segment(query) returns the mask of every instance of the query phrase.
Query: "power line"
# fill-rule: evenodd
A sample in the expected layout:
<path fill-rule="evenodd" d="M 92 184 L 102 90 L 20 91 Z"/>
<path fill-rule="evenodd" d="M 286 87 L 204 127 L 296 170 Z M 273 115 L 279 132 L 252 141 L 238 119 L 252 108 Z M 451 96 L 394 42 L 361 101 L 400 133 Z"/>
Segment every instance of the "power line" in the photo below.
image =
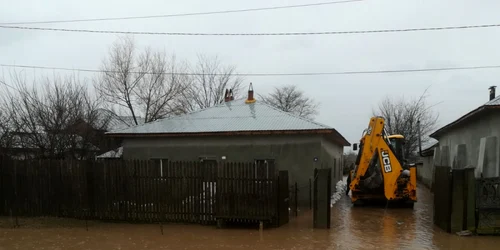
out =
<path fill-rule="evenodd" d="M 244 9 L 228 10 L 205 12 L 184 13 L 176 14 L 151 15 L 147 16 L 130 16 L 126 17 L 106 18 L 80 19 L 60 20 L 38 21 L 14 22 L 0 23 L 0 25 L 8 25 L 31 24 L 40 24 L 63 23 L 85 22 L 100 21 L 125 20 L 136 19 L 168 18 L 173 17 L 193 16 L 204 15 L 225 14 L 229 13 L 246 12 L 258 11 L 271 10 L 293 8 L 297 8 L 318 6 L 327 5 L 348 3 L 355 2 L 366 1 L 364 0 L 345 0 L 343 1 L 335 1 L 323 2 L 307 4 L 295 5 L 280 6 L 268 7 L 256 8 Z"/>
<path fill-rule="evenodd" d="M 293 36 L 316 35 L 333 35 L 354 34 L 377 33 L 411 32 L 420 31 L 452 30 L 465 29 L 483 28 L 500 27 L 500 24 L 486 24 L 482 25 L 451 26 L 439 27 L 418 28 L 396 29 L 370 30 L 348 31 L 335 31 L 313 32 L 289 32 L 267 33 L 200 33 L 178 32 L 154 32 L 132 31 L 123 31 L 101 30 L 75 29 L 53 28 L 37 27 L 15 26 L 10 26 L 0 25 L 0 28 L 11 29 L 37 30 L 44 31 L 74 32 L 93 33 L 118 34 L 148 35 L 186 36 Z"/>
<path fill-rule="evenodd" d="M 425 68 L 417 69 L 384 70 L 358 71 L 349 71 L 327 72 L 314 72 L 292 73 L 236 73 L 232 75 L 239 76 L 308 76 L 331 75 L 346 75 L 369 74 L 377 74 L 400 73 L 425 72 L 436 71 L 470 70 L 483 69 L 493 69 L 500 68 L 500 65 L 489 65 L 485 66 L 478 66 L 456 67 Z M 75 71 L 81 72 L 102 73 L 121 73 L 117 71 L 75 68 L 51 67 L 42 66 L 22 65 L 0 64 L 1 67 L 22 68 L 50 70 Z M 164 72 L 160 74 L 179 75 L 205 75 L 201 73 L 178 72 Z M 147 74 L 158 74 L 160 73 L 140 72 L 132 72 L 130 73 Z M 226 75 L 224 74 L 212 74 L 215 75 Z"/>
<path fill-rule="evenodd" d="M 10 85 L 5 82 L 1 80 L 0 79 L 0 84 L 2 84 L 9 88 L 13 89 L 14 90 L 18 91 L 20 90 L 16 88 L 11 85 Z"/>

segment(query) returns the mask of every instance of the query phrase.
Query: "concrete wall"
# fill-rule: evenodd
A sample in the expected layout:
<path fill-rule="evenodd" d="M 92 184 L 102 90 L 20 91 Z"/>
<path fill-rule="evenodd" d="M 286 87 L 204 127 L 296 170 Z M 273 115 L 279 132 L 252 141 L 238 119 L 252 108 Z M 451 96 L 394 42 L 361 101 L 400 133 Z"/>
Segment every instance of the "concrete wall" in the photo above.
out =
<path fill-rule="evenodd" d="M 487 177 L 499 176 L 500 163 L 498 159 L 500 159 L 500 152 L 497 141 L 500 135 L 500 113 L 497 111 L 493 111 L 481 117 L 476 118 L 472 121 L 448 132 L 439 139 L 440 151 L 439 162 L 435 162 L 436 165 L 450 165 L 454 168 L 464 168 L 467 166 L 472 166 L 476 168 L 476 178 L 482 174 Z"/>
<path fill-rule="evenodd" d="M 299 206 L 309 206 L 309 178 L 313 178 L 314 168 L 329 167 L 336 166 L 331 172 L 340 173 L 340 166 L 339 162 L 343 153 L 343 147 L 324 140 L 321 135 L 282 135 L 278 136 L 242 136 L 220 137 L 193 137 L 149 138 L 128 138 L 123 141 L 123 159 L 144 159 L 161 158 L 173 161 L 197 161 L 201 157 L 212 157 L 218 160 L 225 156 L 227 161 L 253 161 L 257 159 L 274 159 L 279 170 L 289 170 L 289 184 L 293 185 L 296 181 L 299 187 Z M 314 162 L 316 156 L 318 161 Z"/>
<path fill-rule="evenodd" d="M 422 183 L 429 188 L 433 187 L 432 186 L 433 181 L 434 177 L 434 161 L 433 156 L 430 156 L 426 157 L 422 157 L 422 163 L 424 164 L 418 164 L 417 167 L 417 177 L 421 183 Z"/>
<path fill-rule="evenodd" d="M 343 147 L 334 144 L 330 141 L 323 138 L 322 143 L 322 162 L 324 166 L 332 168 L 332 183 L 331 181 L 332 188 L 332 192 L 335 192 L 337 182 L 343 179 L 342 168 L 343 164 L 342 159 L 343 161 Z"/>

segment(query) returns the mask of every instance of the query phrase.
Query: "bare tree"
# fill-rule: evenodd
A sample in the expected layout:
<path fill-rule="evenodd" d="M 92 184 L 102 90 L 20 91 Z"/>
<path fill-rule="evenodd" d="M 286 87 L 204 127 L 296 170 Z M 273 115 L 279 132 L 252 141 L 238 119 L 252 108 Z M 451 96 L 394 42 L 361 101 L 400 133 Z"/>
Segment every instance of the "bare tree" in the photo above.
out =
<path fill-rule="evenodd" d="M 5 149 L 10 147 L 11 143 L 11 138 L 10 134 L 11 130 L 11 118 L 7 109 L 5 105 L 0 105 L 0 156 L 1 154 L 6 152 L 3 152 Z"/>
<path fill-rule="evenodd" d="M 147 56 L 141 59 L 149 61 L 150 67 L 147 69 L 149 73 L 144 76 L 139 83 L 139 87 L 135 94 L 137 97 L 137 106 L 144 115 L 144 122 L 150 122 L 155 120 L 173 115 L 177 115 L 184 112 L 184 108 L 179 101 L 182 97 L 182 95 L 188 88 L 189 76 L 184 74 L 167 74 L 167 71 L 174 72 L 186 72 L 188 67 L 186 63 L 177 63 L 175 56 L 169 58 L 163 53 L 156 52 L 151 57 Z"/>
<path fill-rule="evenodd" d="M 150 122 L 173 114 L 177 114 L 183 110 L 179 106 L 179 99 L 187 87 L 188 77 L 183 74 L 176 74 L 176 71 L 183 71 L 187 69 L 187 65 L 177 64 L 174 56 L 168 57 L 165 52 L 156 51 L 154 53 L 151 48 L 147 48 L 141 53 L 137 53 L 137 49 L 132 38 L 128 37 L 123 37 L 114 43 L 109 52 L 108 57 L 104 60 L 101 68 L 102 72 L 96 80 L 94 85 L 99 94 L 103 96 L 108 104 L 115 105 L 124 109 L 131 115 L 136 126 L 144 122 Z"/>
<path fill-rule="evenodd" d="M 223 102 L 225 89 L 232 89 L 234 97 L 237 99 L 242 89 L 242 83 L 243 79 L 235 75 L 235 67 L 231 66 L 223 65 L 217 56 L 211 57 L 204 55 L 198 55 L 198 61 L 195 67 L 191 71 L 192 76 L 189 82 L 189 87 L 183 94 L 183 99 L 180 106 L 184 107 L 186 112 L 207 108 Z"/>
<path fill-rule="evenodd" d="M 304 92 L 300 90 L 294 85 L 284 85 L 286 86 L 276 87 L 273 92 L 265 96 L 259 95 L 263 102 L 275 107 L 283 111 L 292 113 L 301 117 L 312 119 L 318 114 L 318 108 L 319 104 L 312 99 L 305 96 Z"/>
<path fill-rule="evenodd" d="M 420 127 L 422 135 L 422 143 L 427 143 L 430 139 L 429 134 L 436 129 L 437 123 L 439 115 L 431 110 L 436 105 L 429 105 L 426 100 L 427 96 L 427 88 L 422 95 L 416 98 L 400 97 L 396 99 L 387 97 L 379 104 L 378 109 L 373 111 L 373 115 L 378 116 L 383 116 L 386 120 L 386 128 L 389 134 L 400 134 L 405 136 L 405 140 L 404 151 L 405 157 L 410 159 L 416 156 L 418 145 L 418 136 L 417 121 L 420 121 Z"/>
<path fill-rule="evenodd" d="M 343 154 L 343 165 L 344 163 L 343 170 L 343 174 L 347 174 L 348 172 L 354 168 L 355 163 L 357 155 L 356 153 L 351 151 L 351 152 Z"/>
<path fill-rule="evenodd" d="M 11 80 L 9 84 L 15 91 L 4 92 L 2 109 L 10 119 L 10 133 L 11 143 L 10 148 L 24 149 L 25 157 L 44 157 L 55 158 L 59 157 L 88 158 L 98 149 L 91 143 L 94 129 L 92 125 L 97 124 L 96 120 L 99 103 L 97 99 L 90 96 L 85 83 L 81 83 L 75 76 L 63 78 L 58 77 L 35 80 L 32 86 L 28 86 L 27 80 L 19 75 L 11 75 Z"/>
<path fill-rule="evenodd" d="M 137 62 L 134 40 L 129 37 L 123 37 L 112 45 L 107 58 L 103 62 L 101 70 L 103 71 L 100 76 L 95 85 L 96 90 L 104 97 L 107 102 L 123 107 L 129 111 L 134 120 L 135 124 L 138 124 L 136 113 L 134 106 L 134 92 L 141 79 L 144 77 L 146 71 L 142 70 L 148 66 L 141 64 L 145 62 Z"/>

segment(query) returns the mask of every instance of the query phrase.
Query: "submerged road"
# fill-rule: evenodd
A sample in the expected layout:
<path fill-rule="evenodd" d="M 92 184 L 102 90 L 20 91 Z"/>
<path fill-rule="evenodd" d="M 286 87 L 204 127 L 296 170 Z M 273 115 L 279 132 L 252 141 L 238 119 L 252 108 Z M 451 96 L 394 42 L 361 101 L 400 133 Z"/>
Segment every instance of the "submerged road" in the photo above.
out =
<path fill-rule="evenodd" d="M 328 230 L 316 230 L 312 228 L 311 212 L 304 212 L 297 218 L 292 217 L 290 223 L 278 229 L 267 229 L 262 232 L 248 229 L 219 229 L 209 226 L 169 224 L 163 226 L 163 236 L 158 225 L 140 225 L 120 223 L 110 223 L 90 222 L 88 232 L 85 228 L 85 222 L 79 221 L 67 224 L 61 220 L 51 221 L 52 219 L 43 221 L 43 225 L 38 225 L 36 220 L 21 220 L 22 228 L 11 229 L 6 226 L 8 218 L 0 218 L 0 250 L 7 249 L 257 249 L 261 250 L 270 249 L 465 249 L 500 249 L 500 237 L 461 237 L 443 232 L 434 226 L 432 220 L 432 194 L 425 188 L 418 188 L 418 202 L 413 209 L 360 208 L 351 206 L 348 196 L 343 197 L 332 207 L 332 228 Z"/>

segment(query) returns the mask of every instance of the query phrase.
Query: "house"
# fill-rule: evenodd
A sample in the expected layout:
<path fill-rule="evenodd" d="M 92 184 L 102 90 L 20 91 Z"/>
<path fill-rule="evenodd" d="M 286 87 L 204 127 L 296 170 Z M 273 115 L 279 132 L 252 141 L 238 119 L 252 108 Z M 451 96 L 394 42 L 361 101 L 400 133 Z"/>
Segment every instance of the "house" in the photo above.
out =
<path fill-rule="evenodd" d="M 17 131 L 9 132 L 9 140 L 6 146 L 2 148 L 2 151 L 13 159 L 23 160 L 28 159 L 41 158 L 62 159 L 66 158 L 79 159 L 85 159 L 90 155 L 97 153 L 100 149 L 83 137 L 74 133 L 55 133 L 50 131 L 40 130 L 41 131 L 27 132 L 21 132 Z"/>
<path fill-rule="evenodd" d="M 499 176 L 499 171 L 500 165 L 499 160 L 500 154 L 498 145 L 498 141 L 500 134 L 500 96 L 495 98 L 495 86 L 490 87 L 489 101 L 459 118 L 453 122 L 439 129 L 429 136 L 439 141 L 439 147 L 434 148 L 434 165 L 450 166 L 453 168 L 475 167 L 475 172 L 476 178 L 481 176 L 488 177 L 492 177 Z"/>
<path fill-rule="evenodd" d="M 420 157 L 420 161 L 416 164 L 417 166 L 417 179 L 426 186 L 431 189 L 433 188 L 434 180 L 434 151 L 436 147 L 439 147 L 439 142 L 435 142 L 428 146 L 422 149 L 422 156 Z"/>
<path fill-rule="evenodd" d="M 334 190 L 336 182 L 342 179 L 342 158 L 344 146 L 350 146 L 349 142 L 334 128 L 279 110 L 253 98 L 253 89 L 248 90 L 248 97 L 234 100 L 233 95 L 226 96 L 224 103 L 194 112 L 116 131 L 108 132 L 108 136 L 123 138 L 122 151 L 124 159 L 156 159 L 160 162 L 173 161 L 217 161 L 256 162 L 256 166 L 266 166 L 258 163 L 263 162 L 276 165 L 279 170 L 289 170 L 289 180 L 291 185 L 296 182 L 299 188 L 298 196 L 299 206 L 309 206 L 309 179 L 313 179 L 314 168 L 332 168 L 332 190 Z"/>
<path fill-rule="evenodd" d="M 91 123 L 93 124 L 92 127 L 95 131 L 97 135 L 93 142 L 96 145 L 101 149 L 97 158 L 116 158 L 116 154 L 113 154 L 113 152 L 120 152 L 119 148 L 122 142 L 119 138 L 108 137 L 104 134 L 109 131 L 113 131 L 127 128 L 136 125 L 134 118 L 131 116 L 126 116 L 118 115 L 110 110 L 102 109 L 98 109 L 97 115 L 95 121 Z M 139 125 L 144 123 L 144 119 L 141 117 L 136 117 Z"/>

